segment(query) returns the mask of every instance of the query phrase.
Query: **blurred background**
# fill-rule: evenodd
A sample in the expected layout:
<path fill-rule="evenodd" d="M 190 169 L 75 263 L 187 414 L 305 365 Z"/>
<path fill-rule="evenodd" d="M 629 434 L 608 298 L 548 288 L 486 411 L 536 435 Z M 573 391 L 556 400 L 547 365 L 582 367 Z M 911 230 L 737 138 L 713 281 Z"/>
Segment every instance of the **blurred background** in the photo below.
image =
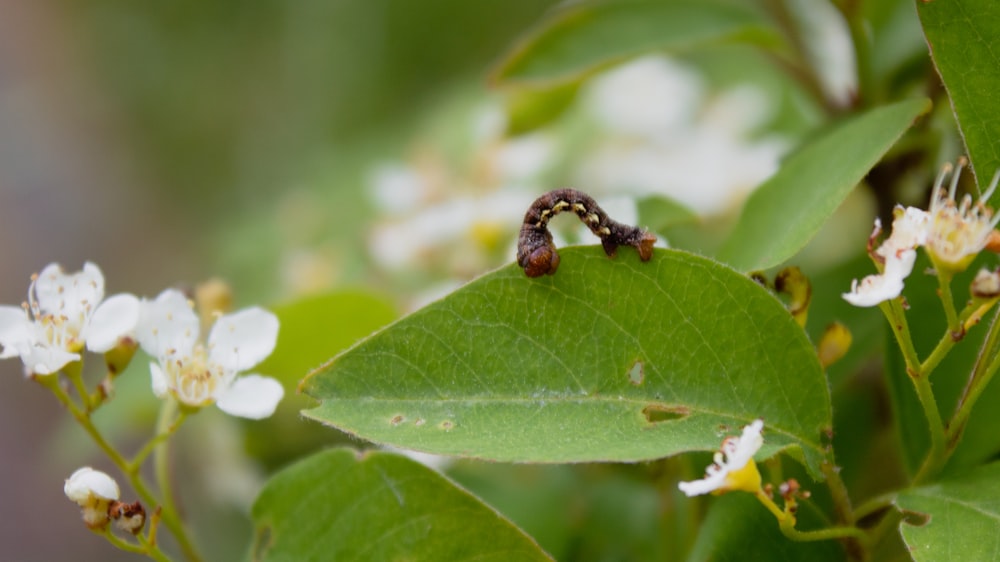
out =
<path fill-rule="evenodd" d="M 349 255 L 332 242 L 342 234 L 345 247 L 364 247 L 364 222 L 372 213 L 363 182 L 370 164 L 362 160 L 383 147 L 388 159 L 422 112 L 459 87 L 484 92 L 487 64 L 552 3 L 538 0 L 516 0 L 488 5 L 457 0 L 379 1 L 143 2 L 24 2 L 4 0 L 0 2 L 0 241 L 0 302 L 17 305 L 25 300 L 30 275 L 55 260 L 73 272 L 89 259 L 104 269 L 109 294 L 125 291 L 152 297 L 165 287 L 220 276 L 233 283 L 239 304 L 269 303 L 305 288 L 320 289 L 360 281 L 364 265 L 340 262 Z M 61 483 L 76 467 L 90 463 L 114 473 L 81 433 L 65 428 L 68 417 L 44 389 L 24 381 L 18 360 L 0 362 L 0 486 L 5 502 L 0 548 L 7 560 L 131 559 L 85 531 L 77 510 L 62 496 Z M 312 278 L 296 285 L 275 266 L 290 263 Z M 316 256 L 295 257 L 293 248 L 317 243 Z M 79 446 L 67 453 L 67 441 Z"/>
<path fill-rule="evenodd" d="M 134 2 L 125 0 L 0 2 L 0 303 L 17 305 L 25 300 L 30 275 L 54 260 L 73 272 L 91 260 L 104 270 L 108 293 L 129 292 L 150 298 L 167 286 L 191 287 L 214 276 L 230 282 L 237 305 L 279 305 L 337 290 L 358 290 L 356 298 L 341 296 L 341 309 L 359 309 L 343 346 L 396 317 L 513 258 L 517 230 L 528 204 L 550 188 L 574 186 L 593 194 L 613 218 L 665 231 L 682 224 L 670 243 L 697 251 L 711 247 L 724 233 L 715 217 L 732 217 L 748 193 L 775 170 L 781 157 L 819 123 L 852 104 L 855 71 L 845 26 L 826 2 L 808 2 L 787 16 L 811 25 L 810 52 L 823 74 L 800 82 L 755 50 L 719 45 L 669 58 L 655 54 L 621 62 L 592 77 L 524 103 L 517 93 L 491 87 L 490 70 L 555 5 L 553 0 L 510 0 L 488 3 L 459 0 L 302 0 Z M 129 559 L 86 532 L 61 490 L 62 480 L 85 463 L 114 472 L 46 391 L 22 378 L 20 361 L 0 361 L 0 490 L 5 498 L 0 550 L 12 560 Z M 291 460 L 272 450 L 304 429 L 291 406 L 282 424 L 245 448 L 239 427 L 208 411 L 183 431 L 185 466 L 212 466 L 215 480 L 191 486 L 241 498 L 205 524 L 217 540 L 196 532 L 216 560 L 239 556 L 250 530 L 244 514 L 261 474 Z M 154 423 L 155 405 L 142 364 L 118 383 L 122 405 L 98 421 L 123 440 L 125 450 Z M 861 192 L 846 203 L 833 228 L 852 236 L 820 236 L 814 245 L 826 264 L 853 256 L 863 248 L 875 203 Z M 927 54 L 909 2 L 890 2 L 880 8 L 880 24 L 893 32 L 893 51 L 878 51 L 887 67 L 899 68 Z M 594 241 L 568 218 L 557 235 L 560 242 Z M 264 461 L 257 472 L 242 469 L 248 448 Z M 304 372 L 282 374 L 290 393 Z"/>

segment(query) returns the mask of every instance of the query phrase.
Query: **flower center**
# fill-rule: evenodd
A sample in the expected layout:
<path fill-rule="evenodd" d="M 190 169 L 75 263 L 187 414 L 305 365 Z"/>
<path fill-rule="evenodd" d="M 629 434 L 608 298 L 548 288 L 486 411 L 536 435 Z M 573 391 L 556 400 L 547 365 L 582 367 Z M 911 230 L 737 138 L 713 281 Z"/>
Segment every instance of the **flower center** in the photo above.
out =
<path fill-rule="evenodd" d="M 77 302 L 67 301 L 67 294 L 76 295 L 76 290 L 67 291 L 67 287 L 62 284 L 58 285 L 53 296 L 44 295 L 41 299 L 38 294 L 37 283 L 39 278 L 37 274 L 32 276 L 32 281 L 28 293 L 28 301 L 22 305 L 35 328 L 35 339 L 49 347 L 75 352 L 82 350 L 84 343 L 80 337 L 81 332 L 93 310 L 93 304 L 84 299 Z"/>
<path fill-rule="evenodd" d="M 189 356 L 171 357 L 162 362 L 168 382 L 169 387 L 180 401 L 191 406 L 202 406 L 213 402 L 217 388 L 225 384 L 225 370 L 219 365 L 208 360 L 208 355 L 204 345 L 197 343 Z"/>

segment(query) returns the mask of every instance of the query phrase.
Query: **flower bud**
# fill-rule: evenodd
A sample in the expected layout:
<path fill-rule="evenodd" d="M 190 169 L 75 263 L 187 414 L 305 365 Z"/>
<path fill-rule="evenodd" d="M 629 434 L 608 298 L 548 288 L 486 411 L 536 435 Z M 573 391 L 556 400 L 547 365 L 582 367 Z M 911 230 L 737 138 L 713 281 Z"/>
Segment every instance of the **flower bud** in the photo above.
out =
<path fill-rule="evenodd" d="M 69 499 L 81 507 L 83 518 L 88 527 L 95 529 L 104 528 L 109 520 L 109 508 L 112 502 L 116 502 L 120 495 L 119 488 L 115 480 L 105 473 L 88 467 L 83 467 L 74 472 L 64 485 L 64 492 Z"/>
<path fill-rule="evenodd" d="M 980 299 L 991 299 L 1000 296 L 1000 272 L 996 271 L 989 271 L 983 267 L 976 275 L 970 286 L 970 292 L 973 297 Z"/>

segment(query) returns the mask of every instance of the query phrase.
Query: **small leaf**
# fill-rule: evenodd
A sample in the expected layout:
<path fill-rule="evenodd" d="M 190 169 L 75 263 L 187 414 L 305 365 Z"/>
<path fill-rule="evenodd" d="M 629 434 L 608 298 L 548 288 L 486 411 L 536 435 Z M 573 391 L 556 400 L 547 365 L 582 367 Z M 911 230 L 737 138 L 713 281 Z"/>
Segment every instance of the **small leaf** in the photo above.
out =
<path fill-rule="evenodd" d="M 399 455 L 371 451 L 360 456 L 350 449 L 334 449 L 319 453 L 282 471 L 270 480 L 254 503 L 252 514 L 256 529 L 253 559 L 266 561 L 289 560 L 551 560 L 532 539 L 495 511 L 433 470 Z"/>
<path fill-rule="evenodd" d="M 538 89 L 515 88 L 508 92 L 505 99 L 505 106 L 508 119 L 506 134 L 512 136 L 520 135 L 533 131 L 554 121 L 564 113 L 572 104 L 575 100 L 580 86 L 579 82 L 568 82 L 550 88 Z"/>
<path fill-rule="evenodd" d="M 598 247 L 560 249 L 562 260 L 557 275 L 530 280 L 515 264 L 495 271 L 394 324 L 341 355 L 303 381 L 302 390 L 323 403 L 303 414 L 369 440 L 428 452 L 519 462 L 633 461 L 663 457 L 691 450 L 715 450 L 722 436 L 761 416 L 766 420 L 767 454 L 788 446 L 805 455 L 814 474 L 824 453 L 819 437 L 831 420 L 828 390 L 814 348 L 777 299 L 745 276 L 710 260 L 677 251 L 657 251 L 650 262 L 640 262 L 635 252 L 622 249 L 616 259 L 608 259 Z M 642 362 L 642 379 L 636 376 L 635 363 Z"/>
<path fill-rule="evenodd" d="M 1000 4 L 994 0 L 964 0 L 960 2 L 917 2 L 918 12 L 932 57 L 946 88 L 981 189 L 985 189 L 995 170 L 1000 169 L 1000 108 L 996 102 L 996 93 L 1000 91 L 1000 52 L 996 47 L 996 39 L 1000 34 Z M 994 203 L 1000 200 L 1000 193 L 995 193 L 992 199 Z"/>
<path fill-rule="evenodd" d="M 737 225 L 720 252 L 719 259 L 742 271 L 765 269 L 782 263 L 804 247 L 857 184 L 911 125 L 915 119 L 931 109 L 927 99 L 910 99 L 874 109 L 843 122 L 814 139 L 787 158 L 777 173 L 759 187 L 747 201 Z"/>
<path fill-rule="evenodd" d="M 960 477 L 901 493 L 897 499 L 897 505 L 911 515 L 903 520 L 912 520 L 912 524 L 903 523 L 901 527 L 902 535 L 915 562 L 950 560 L 1000 560 L 1000 463 L 993 463 L 978 468 Z"/>
<path fill-rule="evenodd" d="M 645 52 L 685 50 L 700 44 L 736 38 L 774 41 L 774 34 L 768 30 L 762 17 L 744 6 L 717 2 L 665 0 L 655 1 L 620 1 L 593 0 L 573 3 L 556 11 L 534 31 L 524 38 L 500 61 L 493 74 L 494 81 L 501 84 L 541 86 L 574 81 L 598 69 Z"/>

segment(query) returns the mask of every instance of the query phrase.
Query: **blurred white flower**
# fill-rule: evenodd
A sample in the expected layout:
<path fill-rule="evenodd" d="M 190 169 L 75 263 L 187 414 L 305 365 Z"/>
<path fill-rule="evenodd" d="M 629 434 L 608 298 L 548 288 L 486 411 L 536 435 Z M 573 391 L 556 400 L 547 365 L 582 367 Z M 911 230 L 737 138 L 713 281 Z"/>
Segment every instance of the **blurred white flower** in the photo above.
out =
<path fill-rule="evenodd" d="M 153 391 L 159 398 L 170 394 L 187 406 L 202 407 L 214 402 L 222 411 L 235 416 L 254 419 L 266 418 L 273 413 L 284 392 L 280 383 L 275 379 L 255 374 L 239 376 L 240 372 L 251 368 L 270 355 L 276 344 L 279 325 L 277 317 L 263 309 L 255 307 L 218 317 L 210 332 L 206 343 L 199 341 L 199 320 L 186 297 L 178 291 L 170 289 L 163 292 L 153 301 L 143 301 L 141 319 L 137 330 L 140 346 L 159 361 L 150 364 Z"/>
<path fill-rule="evenodd" d="M 771 102 L 755 88 L 744 85 L 711 97 L 706 93 L 697 75 L 662 57 L 645 57 L 628 63 L 597 78 L 589 88 L 587 106 L 608 133 L 579 168 L 577 184 L 591 186 L 598 191 L 625 193 L 635 196 L 650 195 L 668 196 L 702 215 L 720 214 L 737 207 L 751 191 L 776 171 L 779 159 L 787 149 L 787 142 L 774 137 L 750 139 L 754 130 L 768 119 L 773 110 Z"/>
<path fill-rule="evenodd" d="M 134 330 L 139 314 L 139 300 L 131 294 L 119 294 L 104 300 L 104 278 L 99 268 L 88 261 L 80 272 L 66 275 L 56 263 L 47 265 L 40 274 L 33 275 L 28 294 L 28 302 L 20 307 L 0 306 L 0 358 L 21 357 L 27 374 L 47 375 L 57 372 L 71 362 L 80 360 L 80 352 L 85 348 L 100 353 L 109 351 Z"/>
<path fill-rule="evenodd" d="M 531 200 L 531 196 L 511 190 L 502 190 L 479 197 L 462 196 L 425 208 L 402 220 L 382 223 L 376 226 L 369 240 L 369 248 L 376 261 L 384 267 L 395 270 L 415 266 L 438 248 L 461 241 L 469 237 L 486 236 L 498 229 L 516 231 Z"/>
<path fill-rule="evenodd" d="M 401 164 L 391 163 L 384 163 L 375 167 L 371 174 L 370 182 L 374 201 L 379 208 L 391 214 L 401 214 L 409 211 L 426 200 L 431 192 L 431 188 L 429 180 L 415 168 Z"/>
<path fill-rule="evenodd" d="M 761 433 L 763 428 L 763 420 L 759 419 L 744 427 L 740 437 L 728 437 L 723 441 L 721 450 L 714 455 L 714 463 L 707 468 L 705 479 L 679 483 L 679 489 L 690 497 L 710 493 L 719 494 L 736 490 L 754 493 L 761 489 L 761 478 L 753 457 L 764 443 Z"/>
<path fill-rule="evenodd" d="M 698 106 L 703 95 L 703 89 L 699 75 L 665 57 L 649 56 L 640 58 L 615 68 L 596 78 L 588 88 L 585 100 L 588 108 L 607 129 L 614 132 L 655 138 L 671 135 L 677 130 L 685 130 L 689 128 L 694 110 Z"/>
<path fill-rule="evenodd" d="M 112 501 L 117 501 L 120 496 L 120 490 L 115 480 L 105 473 L 88 467 L 83 467 L 74 472 L 64 483 L 64 492 L 67 497 L 81 507 L 84 520 L 89 528 L 100 528 L 106 525 L 109 520 L 108 509 Z"/>
<path fill-rule="evenodd" d="M 542 133 L 533 133 L 512 138 L 500 144 L 493 158 L 493 171 L 500 182 L 516 182 L 530 180 L 540 175 L 551 162 L 555 148 L 552 139 Z"/>

